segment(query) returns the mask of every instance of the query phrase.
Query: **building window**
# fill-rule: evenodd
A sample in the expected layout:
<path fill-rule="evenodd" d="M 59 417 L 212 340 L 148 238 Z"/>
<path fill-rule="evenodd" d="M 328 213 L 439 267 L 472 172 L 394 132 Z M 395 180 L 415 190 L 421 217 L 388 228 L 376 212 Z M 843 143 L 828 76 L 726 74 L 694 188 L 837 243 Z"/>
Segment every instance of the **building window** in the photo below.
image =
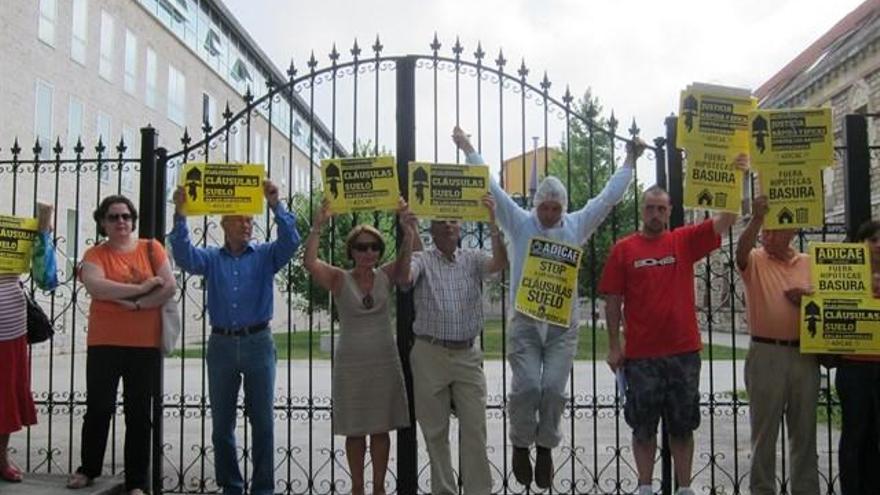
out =
<path fill-rule="evenodd" d="M 252 76 L 247 68 L 246 64 L 243 60 L 239 58 L 233 65 L 231 72 L 231 76 L 236 82 L 241 83 L 247 84 L 252 82 Z"/>
<path fill-rule="evenodd" d="M 213 127 L 216 121 L 216 104 L 214 100 L 209 93 L 203 91 L 202 106 L 202 123 L 207 124 Z"/>
<path fill-rule="evenodd" d="M 134 129 L 126 125 L 123 125 L 122 135 L 126 150 L 123 155 L 124 158 L 131 158 L 135 153 L 137 146 Z M 133 192 L 134 176 L 131 165 L 129 164 L 122 164 L 120 169 L 121 177 L 121 188 L 123 192 L 129 193 Z"/>
<path fill-rule="evenodd" d="M 40 0 L 39 5 L 39 13 L 38 36 L 40 40 L 54 47 L 55 43 L 55 27 L 57 12 L 56 0 Z"/>
<path fill-rule="evenodd" d="M 222 55 L 222 42 L 220 37 L 214 30 L 209 28 L 205 36 L 204 47 L 207 52 L 210 56 L 215 57 Z"/>
<path fill-rule="evenodd" d="M 181 126 L 185 126 L 185 76 L 173 66 L 169 64 L 168 83 L 168 103 L 167 114 L 169 119 Z"/>
<path fill-rule="evenodd" d="M 115 147 L 111 136 L 111 121 L 109 116 L 103 112 L 99 111 L 97 115 L 96 131 L 97 133 L 96 142 L 101 142 L 105 148 L 103 155 L 105 158 L 114 154 L 111 150 Z M 110 172 L 108 164 L 104 162 L 99 170 L 100 182 L 105 185 L 109 183 L 109 178 Z"/>
<path fill-rule="evenodd" d="M 82 65 L 86 64 L 87 43 L 88 31 L 88 0 L 73 0 L 72 7 L 72 27 L 71 50 L 71 58 Z"/>
<path fill-rule="evenodd" d="M 84 107 L 82 101 L 71 95 L 69 105 L 67 141 L 69 147 L 72 149 L 82 137 Z"/>
<path fill-rule="evenodd" d="M 125 63 L 124 90 L 129 94 L 134 95 L 136 90 L 137 72 L 137 37 L 130 30 L 126 30 L 125 43 Z"/>
<path fill-rule="evenodd" d="M 157 101 L 157 61 L 155 52 L 149 47 L 146 50 L 146 81 L 145 102 L 147 106 L 153 109 L 156 109 Z"/>
<path fill-rule="evenodd" d="M 35 136 L 41 147 L 40 157 L 44 158 L 48 156 L 52 145 L 51 141 L 53 132 L 52 126 L 53 122 L 53 87 L 41 80 L 37 80 L 35 91 Z"/>
<path fill-rule="evenodd" d="M 113 52 L 114 47 L 113 43 L 114 35 L 114 20 L 107 12 L 102 10 L 101 15 L 100 46 L 99 71 L 99 75 L 106 80 L 112 82 L 112 77 L 114 61 Z"/>
<path fill-rule="evenodd" d="M 185 0 L 160 0 L 159 3 L 161 9 L 164 13 L 176 22 L 180 23 L 185 22 L 188 18 L 189 11 Z"/>

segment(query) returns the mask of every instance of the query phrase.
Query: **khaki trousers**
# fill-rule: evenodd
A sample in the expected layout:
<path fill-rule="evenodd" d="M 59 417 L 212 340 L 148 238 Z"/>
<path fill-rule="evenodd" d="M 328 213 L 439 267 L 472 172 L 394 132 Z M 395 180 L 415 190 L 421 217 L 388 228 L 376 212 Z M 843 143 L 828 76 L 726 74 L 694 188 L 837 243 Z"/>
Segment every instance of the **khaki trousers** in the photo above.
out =
<path fill-rule="evenodd" d="M 788 492 L 793 495 L 817 495 L 819 491 L 818 464 L 816 449 L 816 417 L 819 382 L 819 369 L 815 356 L 801 354 L 798 348 L 751 342 L 745 365 L 745 380 L 749 397 L 752 455 L 750 478 L 750 490 L 753 495 L 773 495 L 779 493 L 776 481 L 776 455 L 780 423 L 785 417 L 790 453 L 787 464 L 790 468 Z"/>
<path fill-rule="evenodd" d="M 417 421 L 422 430 L 431 465 L 431 494 L 436 495 L 453 495 L 459 493 L 452 465 L 449 437 L 451 405 L 454 402 L 460 428 L 460 443 L 459 448 L 464 495 L 485 495 L 491 492 L 491 477 L 486 448 L 486 381 L 483 373 L 481 352 L 477 348 L 453 350 L 416 339 L 410 355 L 413 380 L 415 413 Z"/>

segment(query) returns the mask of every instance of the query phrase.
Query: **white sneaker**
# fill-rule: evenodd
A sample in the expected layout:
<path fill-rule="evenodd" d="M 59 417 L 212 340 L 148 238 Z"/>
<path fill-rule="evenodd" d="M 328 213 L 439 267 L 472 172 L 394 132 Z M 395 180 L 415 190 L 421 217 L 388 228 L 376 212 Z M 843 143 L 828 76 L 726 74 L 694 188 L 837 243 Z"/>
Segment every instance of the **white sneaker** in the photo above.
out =
<path fill-rule="evenodd" d="M 676 491 L 676 495 L 695 495 L 695 492 L 689 487 L 681 487 Z"/>
<path fill-rule="evenodd" d="M 638 489 L 638 495 L 654 495 L 654 493 L 651 485 L 640 485 Z"/>

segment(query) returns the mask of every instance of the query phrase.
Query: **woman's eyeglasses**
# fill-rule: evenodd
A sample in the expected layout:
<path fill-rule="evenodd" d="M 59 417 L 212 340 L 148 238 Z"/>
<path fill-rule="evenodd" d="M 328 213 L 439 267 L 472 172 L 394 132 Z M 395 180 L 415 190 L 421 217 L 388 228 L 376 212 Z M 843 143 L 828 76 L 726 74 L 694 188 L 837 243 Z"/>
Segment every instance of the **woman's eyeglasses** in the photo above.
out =
<path fill-rule="evenodd" d="M 125 221 L 130 221 L 134 217 L 129 213 L 113 213 L 105 215 L 105 220 L 112 222 L 116 222 L 120 220 Z"/>
<path fill-rule="evenodd" d="M 352 249 L 359 252 L 366 252 L 367 250 L 371 250 L 375 252 L 381 252 L 381 244 L 377 242 L 372 243 L 355 243 L 352 245 Z"/>

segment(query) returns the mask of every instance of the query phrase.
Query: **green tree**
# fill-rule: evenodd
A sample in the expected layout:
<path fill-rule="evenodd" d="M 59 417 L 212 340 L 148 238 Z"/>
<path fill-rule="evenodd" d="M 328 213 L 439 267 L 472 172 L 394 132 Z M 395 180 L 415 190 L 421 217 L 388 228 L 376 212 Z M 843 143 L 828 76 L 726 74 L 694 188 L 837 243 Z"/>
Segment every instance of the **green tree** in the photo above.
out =
<path fill-rule="evenodd" d="M 613 140 L 609 131 L 611 124 L 610 119 L 602 115 L 603 109 L 598 98 L 593 96 L 589 88 L 573 107 L 573 111 L 584 119 L 572 117 L 568 139 L 562 138 L 561 152 L 553 156 L 548 167 L 549 174 L 559 177 L 566 185 L 568 189 L 570 207 L 572 211 L 582 208 L 590 198 L 598 195 L 620 163 L 625 153 L 622 140 Z M 622 202 L 618 204 L 599 229 L 595 232 L 586 248 L 579 279 L 580 294 L 585 297 L 594 297 L 592 280 L 598 283 L 608 252 L 616 239 L 637 230 L 638 199 L 643 188 L 639 184 L 637 189 L 629 188 Z M 612 157 L 617 160 L 616 165 Z"/>

